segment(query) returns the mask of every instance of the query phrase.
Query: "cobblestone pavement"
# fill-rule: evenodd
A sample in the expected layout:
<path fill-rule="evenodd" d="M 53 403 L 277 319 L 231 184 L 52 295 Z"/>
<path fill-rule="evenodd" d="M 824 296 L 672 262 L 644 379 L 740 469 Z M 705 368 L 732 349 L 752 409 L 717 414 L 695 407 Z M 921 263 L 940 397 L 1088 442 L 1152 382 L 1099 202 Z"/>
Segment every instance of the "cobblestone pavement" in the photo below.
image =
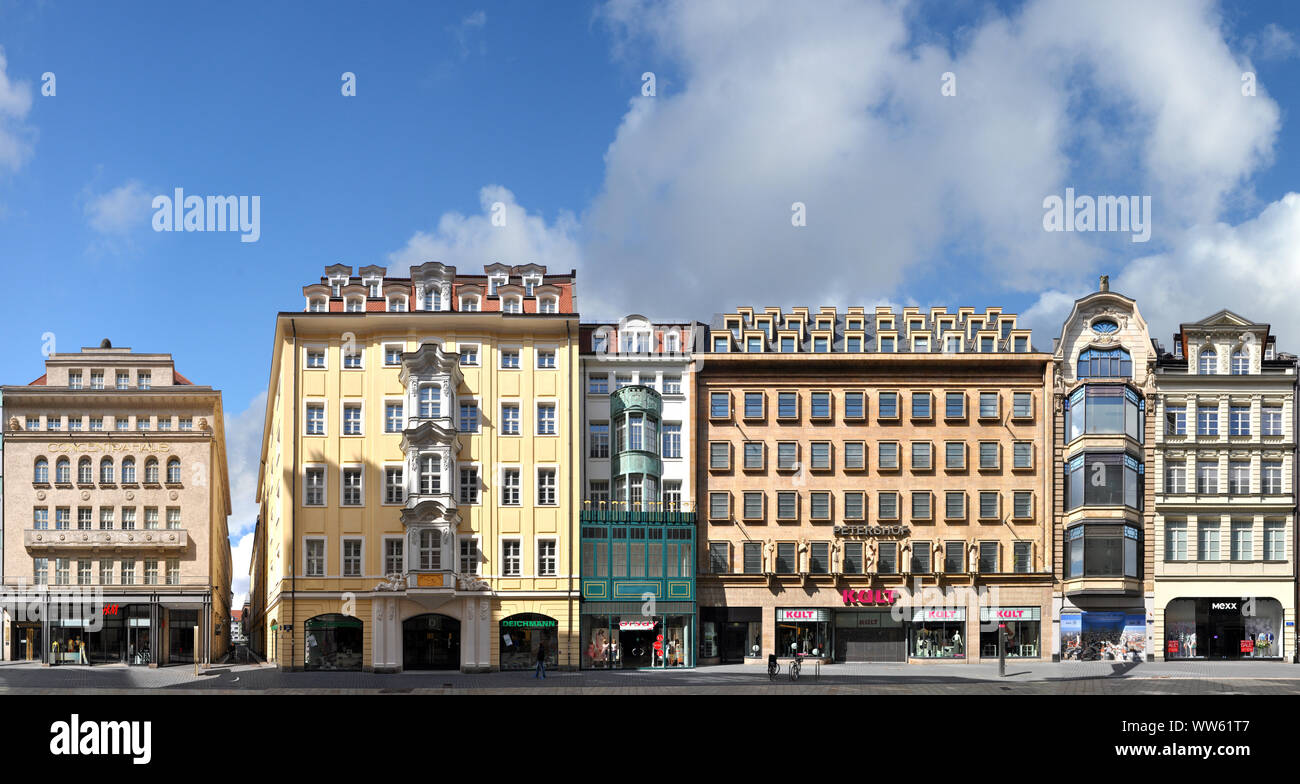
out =
<path fill-rule="evenodd" d="M 822 666 L 820 673 L 806 664 L 798 681 L 791 682 L 785 669 L 775 682 L 769 680 L 764 666 L 746 665 L 718 666 L 672 672 L 626 671 L 551 672 L 545 680 L 534 678 L 531 672 L 465 674 L 458 672 L 412 672 L 393 674 L 354 672 L 282 672 L 273 667 L 242 665 L 213 666 L 196 677 L 193 667 L 136 668 L 119 665 L 88 668 L 77 666 L 44 667 L 25 663 L 0 663 L 0 693 L 252 693 L 303 694 L 358 693 L 721 694 L 760 693 L 783 694 L 1208 694 L 1213 693 L 1300 694 L 1300 666 L 1281 663 L 1229 662 L 1163 663 L 1008 663 L 1006 677 L 998 677 L 996 664 L 842 664 Z"/>

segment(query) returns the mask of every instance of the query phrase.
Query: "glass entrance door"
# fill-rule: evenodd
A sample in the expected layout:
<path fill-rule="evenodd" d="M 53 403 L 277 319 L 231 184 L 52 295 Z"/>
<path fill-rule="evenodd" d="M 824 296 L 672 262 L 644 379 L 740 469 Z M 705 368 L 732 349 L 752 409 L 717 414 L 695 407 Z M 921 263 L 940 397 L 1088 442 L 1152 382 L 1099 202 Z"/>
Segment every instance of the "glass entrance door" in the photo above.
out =
<path fill-rule="evenodd" d="M 747 636 L 750 624 L 743 622 L 728 622 L 723 625 L 720 647 L 720 659 L 722 663 L 742 663 L 745 657 L 746 647 L 749 643 Z"/>

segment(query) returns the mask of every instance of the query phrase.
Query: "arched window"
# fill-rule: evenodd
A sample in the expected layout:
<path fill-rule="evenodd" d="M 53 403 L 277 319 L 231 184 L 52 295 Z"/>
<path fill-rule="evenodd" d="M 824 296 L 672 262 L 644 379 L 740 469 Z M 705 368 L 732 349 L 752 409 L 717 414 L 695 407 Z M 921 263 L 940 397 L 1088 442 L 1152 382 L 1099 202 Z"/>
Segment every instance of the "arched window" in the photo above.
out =
<path fill-rule="evenodd" d="M 558 303 L 556 297 L 542 297 L 539 301 L 539 312 L 544 313 L 558 313 Z"/>
<path fill-rule="evenodd" d="M 66 457 L 60 457 L 56 462 L 56 472 L 55 481 L 59 484 L 68 484 L 71 482 L 70 467 L 70 460 Z"/>
<path fill-rule="evenodd" d="M 430 289 L 425 291 L 424 300 L 424 310 L 429 311 L 436 311 L 441 310 L 441 292 L 436 289 Z"/>
<path fill-rule="evenodd" d="M 93 483 L 93 471 L 91 459 L 88 457 L 82 457 L 78 463 L 78 484 L 89 484 Z"/>
<path fill-rule="evenodd" d="M 136 476 L 135 459 L 132 457 L 127 457 L 123 459 L 121 469 L 121 480 L 123 484 L 132 484 L 136 482 Z"/>
<path fill-rule="evenodd" d="M 325 299 L 321 298 L 312 298 L 310 301 L 310 312 L 325 312 L 327 309 L 327 304 Z"/>
<path fill-rule="evenodd" d="M 181 481 L 181 463 L 179 458 L 173 457 L 168 460 L 167 467 L 167 482 L 171 484 L 179 484 Z"/>
<path fill-rule="evenodd" d="M 388 306 L 387 308 L 389 312 L 404 312 L 407 310 L 406 305 L 406 298 L 401 296 L 390 296 L 388 299 Z"/>
<path fill-rule="evenodd" d="M 1233 352 L 1231 356 L 1231 375 L 1245 375 L 1249 373 L 1249 358 L 1247 353 L 1243 350 L 1238 350 Z"/>
<path fill-rule="evenodd" d="M 1079 357 L 1077 364 L 1077 375 L 1079 379 L 1092 378 L 1132 378 L 1132 366 L 1131 355 L 1127 350 L 1120 348 L 1114 349 L 1089 349 L 1082 352 Z"/>
<path fill-rule="evenodd" d="M 1201 351 L 1198 358 L 1198 372 L 1202 375 L 1209 375 L 1217 373 L 1217 353 L 1212 349 L 1206 348 Z"/>
<path fill-rule="evenodd" d="M 49 483 L 49 470 L 48 461 L 45 457 L 40 457 L 35 461 L 34 476 L 34 482 L 44 484 Z"/>
<path fill-rule="evenodd" d="M 522 312 L 522 300 L 518 297 L 506 297 L 503 302 L 503 311 L 507 313 L 518 313 Z"/>
<path fill-rule="evenodd" d="M 347 299 L 346 298 L 345 311 L 348 312 L 361 312 L 365 310 L 362 298 L 352 297 Z"/>
<path fill-rule="evenodd" d="M 159 465 L 156 458 L 151 457 L 146 460 L 144 482 L 150 484 L 155 484 L 159 483 Z"/>
<path fill-rule="evenodd" d="M 471 296 L 462 296 L 460 302 L 460 310 L 466 312 L 479 312 L 479 301 L 477 297 Z"/>
<path fill-rule="evenodd" d="M 105 456 L 101 461 L 100 466 L 100 475 L 99 482 L 102 484 L 110 484 L 114 483 L 114 469 L 112 457 Z"/>

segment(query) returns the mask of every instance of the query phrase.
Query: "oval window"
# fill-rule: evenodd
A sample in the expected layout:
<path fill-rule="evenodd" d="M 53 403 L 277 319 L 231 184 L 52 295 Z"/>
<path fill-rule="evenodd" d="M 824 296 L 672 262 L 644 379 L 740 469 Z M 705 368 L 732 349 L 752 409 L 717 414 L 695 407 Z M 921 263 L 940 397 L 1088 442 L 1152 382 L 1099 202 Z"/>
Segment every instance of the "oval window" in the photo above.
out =
<path fill-rule="evenodd" d="M 1109 334 L 1118 331 L 1118 325 L 1115 321 L 1103 319 L 1092 323 L 1091 328 L 1096 332 L 1100 334 Z"/>

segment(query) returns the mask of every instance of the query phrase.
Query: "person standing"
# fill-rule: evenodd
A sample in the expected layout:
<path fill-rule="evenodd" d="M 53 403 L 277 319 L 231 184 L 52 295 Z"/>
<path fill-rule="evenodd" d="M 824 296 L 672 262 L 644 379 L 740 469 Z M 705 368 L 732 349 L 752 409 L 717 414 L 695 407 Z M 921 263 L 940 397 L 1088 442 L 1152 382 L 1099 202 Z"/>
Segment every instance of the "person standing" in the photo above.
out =
<path fill-rule="evenodd" d="M 545 678 L 545 666 L 547 655 L 547 645 L 544 637 L 539 644 L 536 656 L 536 667 L 535 678 Z"/>

